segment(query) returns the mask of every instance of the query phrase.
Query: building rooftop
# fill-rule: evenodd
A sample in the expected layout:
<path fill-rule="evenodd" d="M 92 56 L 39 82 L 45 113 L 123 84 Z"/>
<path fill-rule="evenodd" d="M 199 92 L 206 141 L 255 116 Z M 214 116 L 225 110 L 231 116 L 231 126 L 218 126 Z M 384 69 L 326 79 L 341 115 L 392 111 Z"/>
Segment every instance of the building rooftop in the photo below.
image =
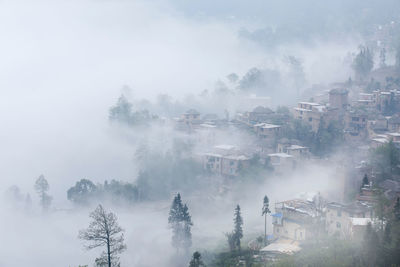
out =
<path fill-rule="evenodd" d="M 302 104 L 314 106 L 321 106 L 321 104 L 313 102 L 299 102 L 297 103 Z"/>
<path fill-rule="evenodd" d="M 200 127 L 207 128 L 216 128 L 216 126 L 214 125 L 209 124 L 205 123 L 203 123 L 199 125 Z"/>
<path fill-rule="evenodd" d="M 282 126 L 272 124 L 264 123 L 257 123 L 259 124 L 255 124 L 254 127 L 259 127 L 265 129 L 279 128 Z"/>
<path fill-rule="evenodd" d="M 350 221 L 353 226 L 365 226 L 369 223 L 373 223 L 372 222 L 371 218 L 356 218 L 350 217 Z"/>
<path fill-rule="evenodd" d="M 269 253 L 277 253 L 288 254 L 292 254 L 301 250 L 300 246 L 298 241 L 295 241 L 288 239 L 281 238 L 276 241 L 261 249 L 260 252 Z"/>
<path fill-rule="evenodd" d="M 390 142 L 385 138 L 375 138 L 371 140 L 373 141 L 384 144 Z"/>
<path fill-rule="evenodd" d="M 360 212 L 369 212 L 371 208 L 371 207 L 364 203 L 356 202 L 355 202 L 348 204 L 343 204 L 336 202 L 330 202 L 325 206 L 328 208 L 335 209 L 339 209 L 344 210 L 351 213 Z"/>
<path fill-rule="evenodd" d="M 229 156 L 225 156 L 224 158 L 234 160 L 248 160 L 251 158 L 244 156 L 246 155 L 227 155 Z"/>
<path fill-rule="evenodd" d="M 307 112 L 311 112 L 311 110 L 302 108 L 294 107 L 294 110 Z"/>
<path fill-rule="evenodd" d="M 312 217 L 316 217 L 319 213 L 315 204 L 313 201 L 311 201 L 300 199 L 291 199 L 293 200 L 282 201 L 284 202 L 279 202 L 275 204 L 275 209 L 285 209 L 293 211 L 307 215 Z"/>
<path fill-rule="evenodd" d="M 273 157 L 288 158 L 293 158 L 293 156 L 285 153 L 271 153 L 273 154 L 268 154 L 268 156 Z"/>
<path fill-rule="evenodd" d="M 218 145 L 213 147 L 216 149 L 229 150 L 231 150 L 237 149 L 237 147 L 232 145 L 231 145 Z"/>
<path fill-rule="evenodd" d="M 400 135 L 400 133 L 395 132 L 393 133 L 387 133 L 387 135 L 394 137 L 399 137 Z"/>
<path fill-rule="evenodd" d="M 292 150 L 296 150 L 305 149 L 308 147 L 305 147 L 297 145 L 292 145 L 288 147 L 285 149 Z"/>

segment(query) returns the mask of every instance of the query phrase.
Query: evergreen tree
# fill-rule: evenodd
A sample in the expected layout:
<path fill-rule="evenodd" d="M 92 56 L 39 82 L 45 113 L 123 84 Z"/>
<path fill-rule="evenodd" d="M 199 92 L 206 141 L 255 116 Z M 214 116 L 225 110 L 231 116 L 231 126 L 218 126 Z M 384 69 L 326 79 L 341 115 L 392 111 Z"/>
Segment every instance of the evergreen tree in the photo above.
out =
<path fill-rule="evenodd" d="M 187 205 L 182 203 L 181 197 L 179 193 L 174 197 L 171 207 L 169 215 L 168 222 L 173 232 L 172 241 L 172 245 L 176 248 L 178 253 L 181 248 L 187 250 L 192 246 L 191 226 L 193 225 L 188 209 Z"/>
<path fill-rule="evenodd" d="M 386 67 L 386 49 L 384 48 L 383 47 L 380 51 L 380 66 L 381 68 Z"/>
<path fill-rule="evenodd" d="M 368 177 L 366 173 L 363 178 L 362 184 L 364 185 L 368 185 L 369 183 Z"/>
<path fill-rule="evenodd" d="M 264 241 L 264 245 L 268 244 L 267 243 L 267 214 L 271 212 L 269 208 L 269 200 L 266 194 L 264 197 L 262 211 L 262 215 L 264 215 L 265 219 L 265 226 Z"/>
<path fill-rule="evenodd" d="M 240 210 L 240 206 L 238 204 L 235 209 L 234 218 L 234 226 L 233 237 L 234 243 L 236 248 L 240 251 L 241 247 L 241 239 L 243 236 L 243 228 L 242 230 L 243 221 Z"/>
<path fill-rule="evenodd" d="M 367 174 L 365 174 L 362 181 L 360 189 L 360 193 L 362 190 L 362 189 L 364 186 L 369 184 L 369 182 Z"/>
<path fill-rule="evenodd" d="M 191 260 L 189 264 L 189 267 L 198 267 L 205 266 L 205 265 L 201 259 L 201 254 L 197 251 L 195 252 L 194 252 Z"/>
<path fill-rule="evenodd" d="M 357 77 L 361 80 L 362 80 L 370 73 L 373 68 L 374 64 L 373 59 L 373 55 L 370 49 L 362 46 L 359 47 L 359 52 L 356 56 L 353 63 L 353 69 L 355 70 Z"/>
<path fill-rule="evenodd" d="M 51 204 L 52 198 L 49 194 L 48 196 L 49 185 L 48 182 L 43 175 L 40 175 L 38 179 L 36 180 L 35 185 L 35 189 L 39 196 L 40 200 L 40 204 L 42 207 L 43 211 L 47 211 L 49 208 Z"/>

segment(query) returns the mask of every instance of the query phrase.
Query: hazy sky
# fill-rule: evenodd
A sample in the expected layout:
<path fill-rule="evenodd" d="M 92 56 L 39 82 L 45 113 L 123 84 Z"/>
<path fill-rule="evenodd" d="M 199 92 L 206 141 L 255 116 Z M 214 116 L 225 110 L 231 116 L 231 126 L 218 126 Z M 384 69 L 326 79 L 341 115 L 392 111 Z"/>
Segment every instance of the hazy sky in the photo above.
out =
<path fill-rule="evenodd" d="M 312 48 L 305 48 L 294 44 L 270 53 L 256 44 L 238 38 L 238 31 L 243 24 L 213 18 L 201 20 L 184 15 L 179 8 L 166 2 L 126 1 L 18 1 L 0 1 L 0 33 L 2 37 L 0 45 L 0 122 L 3 130 L 0 134 L 0 161 L 6 166 L 0 169 L 0 174 L 7 181 L 19 181 L 23 186 L 42 173 L 47 176 L 54 189 L 64 190 L 71 182 L 84 177 L 95 179 L 118 178 L 127 179 L 132 173 L 128 164 L 132 151 L 124 144 L 115 140 L 108 134 L 107 115 L 108 109 L 116 100 L 120 93 L 120 89 L 125 83 L 131 87 L 135 98 L 153 97 L 160 93 L 167 93 L 177 97 L 211 88 L 217 80 L 232 72 L 236 72 L 242 75 L 251 67 L 279 66 L 284 55 L 296 53 L 301 57 L 315 58 L 305 63 L 306 70 L 316 70 L 315 77 L 335 76 L 349 45 L 348 41 L 330 44 L 323 49 L 319 44 Z M 328 61 L 323 61 L 320 56 L 313 56 L 312 52 L 327 56 Z M 327 67 L 321 72 L 321 64 Z M 336 60 L 340 64 L 332 64 Z"/>

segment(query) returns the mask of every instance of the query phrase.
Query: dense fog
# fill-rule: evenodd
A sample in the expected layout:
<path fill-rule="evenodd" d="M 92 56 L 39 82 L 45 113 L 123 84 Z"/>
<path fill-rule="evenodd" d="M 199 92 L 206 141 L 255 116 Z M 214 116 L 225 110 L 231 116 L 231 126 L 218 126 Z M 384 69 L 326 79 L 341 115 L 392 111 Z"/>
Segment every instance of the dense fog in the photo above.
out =
<path fill-rule="evenodd" d="M 232 228 L 234 207 L 240 204 L 244 221 L 244 244 L 264 234 L 264 220 L 261 215 L 262 199 L 267 194 L 273 211 L 276 202 L 317 193 L 332 201 L 342 201 L 344 184 L 338 176 L 344 175 L 343 167 L 359 158 L 338 146 L 330 155 L 298 164 L 294 171 L 278 173 L 263 170 L 252 180 L 221 182 L 218 175 L 199 174 L 200 179 L 194 182 L 185 180 L 192 169 L 182 170 L 182 184 L 172 185 L 156 180 L 150 186 L 148 198 L 139 196 L 136 203 L 117 203 L 100 198 L 82 207 L 67 198 L 67 191 L 83 178 L 100 185 L 112 180 L 141 185 L 140 176 L 147 167 L 150 176 L 159 177 L 152 170 L 168 164 L 168 159 L 176 156 L 178 164 L 185 164 L 186 160 L 208 151 L 209 147 L 195 141 L 192 137 L 175 129 L 174 119 L 190 109 L 197 109 L 203 115 L 212 113 L 232 121 L 237 113 L 251 110 L 242 102 L 250 93 L 271 98 L 268 107 L 273 110 L 283 106 L 295 107 L 298 101 L 310 101 L 314 88 L 332 89 L 332 83 L 345 82 L 351 77 L 355 81 L 352 63 L 361 45 L 367 42 L 369 32 L 378 24 L 385 24 L 398 19 L 399 1 L 332 1 L 328 3 L 313 0 L 291 1 L 244 1 L 118 0 L 46 1 L 0 0 L 0 158 L 1 228 L 7 230 L 2 234 L 0 266 L 92 266 L 103 248 L 86 251 L 77 233 L 89 225 L 89 215 L 99 203 L 116 214 L 119 224 L 125 231 L 127 250 L 120 255 L 121 266 L 180 266 L 175 258 L 175 249 L 171 245 L 171 230 L 168 225 L 168 215 L 174 195 L 179 191 L 190 212 L 193 223 L 191 253 L 182 257 L 186 263 L 194 251 L 200 251 L 206 261 L 211 255 L 228 249 L 225 234 Z M 111 121 L 111 108 L 118 105 L 121 94 L 133 105 L 133 112 L 145 110 L 158 119 L 154 122 L 140 126 Z M 229 126 L 216 133 L 214 145 L 235 145 L 242 149 L 258 145 L 255 134 Z M 40 174 L 47 179 L 52 200 L 50 210 L 43 213 L 34 185 Z M 250 74 L 255 67 L 262 78 L 254 82 Z M 387 54 L 387 63 L 395 63 L 395 52 Z M 267 232 L 273 232 L 272 218 L 268 218 Z M 144 146 L 147 154 L 139 157 Z M 248 92 L 238 93 L 239 87 Z"/>

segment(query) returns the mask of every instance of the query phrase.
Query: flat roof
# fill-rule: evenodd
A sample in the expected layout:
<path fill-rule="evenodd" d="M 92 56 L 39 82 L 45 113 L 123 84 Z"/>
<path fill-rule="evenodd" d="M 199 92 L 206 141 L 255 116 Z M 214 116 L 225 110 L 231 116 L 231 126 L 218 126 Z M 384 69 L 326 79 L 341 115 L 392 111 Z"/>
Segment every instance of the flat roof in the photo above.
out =
<path fill-rule="evenodd" d="M 216 128 L 216 126 L 214 125 L 208 124 L 202 123 L 204 124 L 200 124 L 201 127 L 208 128 Z"/>
<path fill-rule="evenodd" d="M 229 150 L 236 149 L 236 146 L 230 145 L 218 145 L 216 146 L 213 147 L 217 149 Z"/>
<path fill-rule="evenodd" d="M 371 218 L 356 218 L 350 217 L 351 224 L 353 225 L 364 226 L 368 225 L 368 223 L 372 223 L 372 222 Z"/>
<path fill-rule="evenodd" d="M 289 158 L 292 158 L 293 156 L 286 153 L 271 153 L 273 154 L 268 154 L 268 156 L 273 157 Z"/>
<path fill-rule="evenodd" d="M 301 108 L 295 107 L 294 110 L 303 111 L 308 112 L 312 112 L 312 110 L 308 109 Z"/>
<path fill-rule="evenodd" d="M 296 252 L 301 250 L 298 241 L 295 241 L 287 239 L 278 239 L 278 240 L 261 249 L 260 251 L 263 252 L 282 253 L 287 254 L 292 254 Z"/>
<path fill-rule="evenodd" d="M 236 155 L 238 156 L 234 155 L 227 155 L 229 156 L 225 156 L 223 157 L 227 159 L 238 160 L 248 160 L 251 159 L 243 155 Z"/>
<path fill-rule="evenodd" d="M 387 139 L 383 138 L 375 138 L 371 140 L 374 141 L 381 143 L 388 143 L 389 141 Z"/>
<path fill-rule="evenodd" d="M 221 158 L 223 156 L 221 154 L 213 153 L 203 153 L 202 155 L 208 156 Z"/>
<path fill-rule="evenodd" d="M 399 137 L 400 135 L 400 133 L 395 132 L 393 133 L 387 133 L 387 135 L 394 136 L 395 137 Z"/>
<path fill-rule="evenodd" d="M 289 147 L 287 147 L 287 149 L 292 150 L 301 149 L 305 149 L 309 147 L 305 147 L 297 145 L 292 145 Z"/>
<path fill-rule="evenodd" d="M 255 124 L 254 127 L 257 127 L 266 128 L 264 129 L 269 128 L 279 128 L 282 126 L 278 125 L 271 124 L 265 123 L 257 123 L 259 124 Z"/>
<path fill-rule="evenodd" d="M 304 104 L 314 106 L 319 106 L 322 104 L 311 102 L 297 102 L 300 104 Z"/>

